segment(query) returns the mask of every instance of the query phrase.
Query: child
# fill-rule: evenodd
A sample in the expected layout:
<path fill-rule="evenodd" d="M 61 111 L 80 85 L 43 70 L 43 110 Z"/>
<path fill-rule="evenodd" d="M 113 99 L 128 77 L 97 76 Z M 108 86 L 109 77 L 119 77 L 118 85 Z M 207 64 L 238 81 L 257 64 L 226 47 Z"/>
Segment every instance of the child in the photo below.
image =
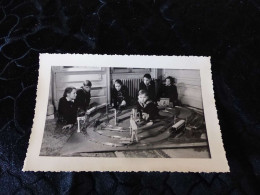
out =
<path fill-rule="evenodd" d="M 143 77 L 143 81 L 141 82 L 139 86 L 139 90 L 146 90 L 148 93 L 148 95 L 151 101 L 152 100 L 154 102 L 156 102 L 155 85 L 154 81 L 152 81 L 151 76 L 150 74 L 149 74 L 145 74 Z"/>
<path fill-rule="evenodd" d="M 115 105 L 112 105 L 116 108 L 123 108 L 129 105 L 129 93 L 128 88 L 124 85 L 123 84 L 121 80 L 117 79 L 114 84 L 114 86 L 112 90 L 112 103 Z"/>
<path fill-rule="evenodd" d="M 137 112 L 141 113 L 140 114 L 141 119 L 143 119 L 147 121 L 151 121 L 155 120 L 158 115 L 158 109 L 157 107 L 149 98 L 148 92 L 145 90 L 140 90 L 139 93 L 138 97 Z"/>
<path fill-rule="evenodd" d="M 59 119 L 66 123 L 66 124 L 62 129 L 70 128 L 75 124 L 77 116 L 77 107 L 74 102 L 74 99 L 75 101 L 77 95 L 76 92 L 76 88 L 72 87 L 67 87 L 65 90 L 62 98 L 60 98 L 58 108 Z"/>
<path fill-rule="evenodd" d="M 77 96 L 75 102 L 75 103 L 80 110 L 82 112 L 86 112 L 89 107 L 90 107 L 91 93 L 90 94 L 91 90 L 92 84 L 89 80 L 85 80 L 87 81 L 83 82 L 83 86 L 77 91 Z"/>
<path fill-rule="evenodd" d="M 170 76 L 169 75 L 166 79 L 166 81 L 165 85 L 162 86 L 159 95 L 160 93 L 160 97 L 164 98 L 168 98 L 171 100 L 169 101 L 173 103 L 173 106 L 177 105 L 178 97 L 177 87 L 174 84 L 174 78 Z"/>

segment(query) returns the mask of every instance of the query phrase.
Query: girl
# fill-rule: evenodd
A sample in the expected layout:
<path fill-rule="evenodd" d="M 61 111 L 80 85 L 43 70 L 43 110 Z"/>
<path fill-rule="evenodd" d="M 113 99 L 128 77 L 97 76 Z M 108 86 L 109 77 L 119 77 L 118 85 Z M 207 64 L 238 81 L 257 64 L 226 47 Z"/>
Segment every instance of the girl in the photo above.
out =
<path fill-rule="evenodd" d="M 112 102 L 114 107 L 117 108 L 123 108 L 129 105 L 129 93 L 128 88 L 124 85 L 123 84 L 121 80 L 117 79 L 118 80 L 115 80 L 114 86 L 112 90 Z"/>
<path fill-rule="evenodd" d="M 169 101 L 173 103 L 173 106 L 176 106 L 177 105 L 178 97 L 177 87 L 174 84 L 174 78 L 170 76 L 169 75 L 166 79 L 165 86 L 164 84 L 161 88 L 160 95 L 160 97 L 164 98 L 168 98 L 171 100 Z"/>
<path fill-rule="evenodd" d="M 59 101 L 58 112 L 59 116 L 59 120 L 66 123 L 66 124 L 62 129 L 70 128 L 75 124 L 77 117 L 77 107 L 74 102 L 74 99 L 75 101 L 77 95 L 76 90 L 76 88 L 72 87 L 68 87 L 65 89 L 62 99 L 61 97 Z"/>
<path fill-rule="evenodd" d="M 150 98 L 149 99 L 148 92 L 145 90 L 140 90 L 139 93 L 138 97 L 137 112 L 141 113 L 140 114 L 141 119 L 143 119 L 149 122 L 155 120 L 158 115 L 158 109 L 157 107 Z"/>

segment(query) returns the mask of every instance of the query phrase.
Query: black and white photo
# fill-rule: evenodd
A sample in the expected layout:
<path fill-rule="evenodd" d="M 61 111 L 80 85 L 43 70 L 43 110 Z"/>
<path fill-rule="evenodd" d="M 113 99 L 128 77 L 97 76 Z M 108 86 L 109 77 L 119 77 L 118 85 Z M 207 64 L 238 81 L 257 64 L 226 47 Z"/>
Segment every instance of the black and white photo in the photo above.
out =
<path fill-rule="evenodd" d="M 40 73 L 38 90 L 41 90 L 41 76 L 46 78 L 44 86 L 46 92 L 44 102 L 38 103 L 40 96 L 37 96 L 37 106 L 41 107 L 41 128 L 41 134 L 34 136 L 39 138 L 37 157 L 47 162 L 53 158 L 60 163 L 58 170 L 109 170 L 128 171 L 143 170 L 160 171 L 164 170 L 173 171 L 191 171 L 228 170 L 220 132 L 217 120 L 213 94 L 210 74 L 210 59 L 206 57 L 118 56 L 78 55 L 62 55 L 42 54 L 40 60 Z M 221 159 L 219 167 L 210 167 L 210 161 Z M 125 166 L 119 168 L 111 162 L 126 162 Z M 83 162 L 89 163 L 95 161 L 96 165 L 83 167 Z M 66 165 L 69 159 L 73 162 L 68 169 L 61 165 Z M 51 163 L 42 170 L 52 170 Z M 30 147 L 35 138 L 31 135 Z M 76 159 L 80 159 L 78 169 Z M 165 167 L 159 163 L 165 161 Z M 205 166 L 198 164 L 205 161 Z M 183 166 L 177 167 L 183 161 Z M 27 169 L 32 170 L 27 163 Z M 129 163 L 135 168 L 130 168 Z M 146 163 L 148 168 L 143 168 Z M 62 57 L 68 57 L 67 61 Z M 36 148 L 32 148 L 35 154 Z M 157 165 L 155 159 L 159 160 Z M 170 167 L 171 162 L 175 164 Z M 217 151 L 222 151 L 221 155 Z M 38 91 L 39 95 L 43 92 Z M 198 165 L 189 164 L 194 163 Z"/>

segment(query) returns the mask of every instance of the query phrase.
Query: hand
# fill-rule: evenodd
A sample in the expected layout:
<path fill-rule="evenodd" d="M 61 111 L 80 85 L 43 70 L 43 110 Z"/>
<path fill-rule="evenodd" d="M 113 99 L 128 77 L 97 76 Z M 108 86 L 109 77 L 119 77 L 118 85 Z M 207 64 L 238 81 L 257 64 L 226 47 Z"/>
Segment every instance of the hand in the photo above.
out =
<path fill-rule="evenodd" d="M 144 120 L 148 120 L 149 116 L 149 114 L 145 113 L 144 114 L 143 112 L 142 117 Z"/>
<path fill-rule="evenodd" d="M 126 102 L 127 101 L 123 100 L 120 105 L 121 106 L 126 106 Z"/>
<path fill-rule="evenodd" d="M 70 129 L 73 125 L 74 124 L 70 124 L 63 126 L 62 130 L 63 129 Z"/>

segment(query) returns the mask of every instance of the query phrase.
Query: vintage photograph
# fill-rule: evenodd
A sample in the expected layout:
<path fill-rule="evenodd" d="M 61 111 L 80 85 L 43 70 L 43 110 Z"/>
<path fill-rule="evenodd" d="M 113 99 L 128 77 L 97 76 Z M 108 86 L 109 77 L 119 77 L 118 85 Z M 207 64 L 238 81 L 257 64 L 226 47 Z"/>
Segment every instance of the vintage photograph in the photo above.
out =
<path fill-rule="evenodd" d="M 102 157 L 151 158 L 210 158 L 210 151 L 208 146 L 207 133 L 204 116 L 201 89 L 200 71 L 196 69 L 161 69 L 157 68 L 105 67 L 52 66 L 48 108 L 40 154 L 42 156 L 69 156 Z"/>
<path fill-rule="evenodd" d="M 27 155 L 24 164 L 24 171 L 178 171 L 187 172 L 191 171 L 204 172 L 216 171 L 223 172 L 229 171 L 222 142 L 215 104 L 210 65 L 210 57 L 182 56 L 136 56 L 72 54 L 40 54 L 40 65 L 37 92 L 35 115 Z"/>

